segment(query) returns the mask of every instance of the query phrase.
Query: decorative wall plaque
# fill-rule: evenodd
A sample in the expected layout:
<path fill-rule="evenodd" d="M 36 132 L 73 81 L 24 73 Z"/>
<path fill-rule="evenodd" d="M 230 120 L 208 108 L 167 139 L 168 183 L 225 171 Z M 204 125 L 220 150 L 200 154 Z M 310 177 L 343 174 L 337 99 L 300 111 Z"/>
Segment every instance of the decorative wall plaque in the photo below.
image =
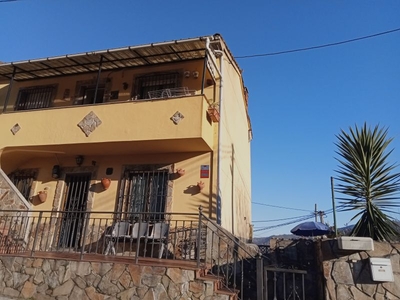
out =
<path fill-rule="evenodd" d="M 177 125 L 184 117 L 178 110 L 171 118 L 171 119 L 174 123 L 175 124 Z"/>
<path fill-rule="evenodd" d="M 19 124 L 17 123 L 11 128 L 11 133 L 12 131 L 13 135 L 17 135 L 16 134 L 21 128 Z"/>
<path fill-rule="evenodd" d="M 102 122 L 92 110 L 90 113 L 83 118 L 81 122 L 78 123 L 78 125 L 85 134 L 88 137 Z"/>

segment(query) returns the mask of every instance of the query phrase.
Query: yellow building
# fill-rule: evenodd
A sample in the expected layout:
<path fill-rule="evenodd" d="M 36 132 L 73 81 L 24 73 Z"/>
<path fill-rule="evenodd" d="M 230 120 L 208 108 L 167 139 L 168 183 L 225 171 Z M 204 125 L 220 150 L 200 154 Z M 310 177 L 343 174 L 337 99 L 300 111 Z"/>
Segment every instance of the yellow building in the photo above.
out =
<path fill-rule="evenodd" d="M 181 213 L 183 218 L 190 219 L 190 213 L 197 213 L 200 205 L 207 216 L 235 235 L 247 241 L 251 236 L 251 201 L 250 156 L 251 129 L 247 103 L 247 91 L 244 86 L 240 68 L 220 35 L 98 51 L 0 64 L 0 167 L 5 181 L 12 183 L 17 195 L 30 211 L 69 211 L 139 213 Z"/>

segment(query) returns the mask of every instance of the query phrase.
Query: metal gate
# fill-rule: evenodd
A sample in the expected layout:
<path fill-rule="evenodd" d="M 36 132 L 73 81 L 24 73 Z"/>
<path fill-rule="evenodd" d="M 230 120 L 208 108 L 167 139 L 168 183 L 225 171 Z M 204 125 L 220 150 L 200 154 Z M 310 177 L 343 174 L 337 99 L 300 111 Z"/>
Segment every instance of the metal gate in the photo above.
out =
<path fill-rule="evenodd" d="M 288 269 L 268 267 L 264 267 L 263 278 L 264 276 L 264 293 L 263 300 L 306 300 L 305 285 L 305 277 L 308 271 L 293 269 Z"/>
<path fill-rule="evenodd" d="M 64 196 L 64 203 L 63 214 L 61 217 L 61 225 L 58 246 L 61 248 L 72 248 L 77 249 L 79 246 L 85 219 L 85 214 L 88 194 L 91 176 L 90 172 L 81 174 L 70 174 L 66 175 L 65 184 L 66 182 L 66 190 Z"/>

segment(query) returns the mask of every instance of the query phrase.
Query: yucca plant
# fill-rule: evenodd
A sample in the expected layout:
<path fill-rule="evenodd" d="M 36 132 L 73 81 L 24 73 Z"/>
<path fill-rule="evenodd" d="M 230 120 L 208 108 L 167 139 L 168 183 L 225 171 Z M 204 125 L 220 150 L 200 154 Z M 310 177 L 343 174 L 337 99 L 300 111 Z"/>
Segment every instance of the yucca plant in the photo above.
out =
<path fill-rule="evenodd" d="M 387 137 L 388 129 L 377 126 L 372 130 L 365 122 L 363 128 L 349 128 L 349 133 L 342 130 L 340 134 L 336 136 L 339 142 L 335 143 L 338 148 L 336 152 L 340 157 L 335 159 L 339 161 L 338 176 L 336 179 L 340 182 L 335 187 L 335 191 L 347 196 L 338 198 L 339 202 L 342 206 L 342 211 L 359 210 L 351 220 L 359 218 L 351 233 L 354 236 L 370 237 L 375 240 L 390 241 L 395 239 L 399 234 L 399 229 L 389 213 L 397 213 L 393 209 L 399 206 L 400 177 L 400 173 L 393 172 L 397 166 L 388 162 L 388 158 L 393 150 L 386 150 L 393 139 Z"/>

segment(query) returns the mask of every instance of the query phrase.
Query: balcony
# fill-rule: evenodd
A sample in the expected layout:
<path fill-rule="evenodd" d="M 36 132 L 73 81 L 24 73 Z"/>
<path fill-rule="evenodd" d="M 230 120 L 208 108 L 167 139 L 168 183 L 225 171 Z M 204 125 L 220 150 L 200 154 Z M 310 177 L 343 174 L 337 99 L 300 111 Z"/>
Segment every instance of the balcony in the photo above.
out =
<path fill-rule="evenodd" d="M 207 151 L 213 148 L 213 125 L 207 117 L 208 102 L 206 97 L 201 95 L 195 95 L 187 90 L 183 89 L 169 89 L 158 96 L 154 94 L 150 99 L 100 103 L 92 105 L 79 106 L 57 107 L 33 110 L 16 111 L 0 115 L 0 134 L 3 138 L 1 146 L 9 149 L 25 147 L 32 149 L 45 149 L 55 151 L 60 150 L 64 151 L 69 147 L 83 147 L 87 150 L 90 145 L 102 147 L 90 147 L 92 154 L 104 154 L 104 150 L 114 154 L 141 153 Z"/>

